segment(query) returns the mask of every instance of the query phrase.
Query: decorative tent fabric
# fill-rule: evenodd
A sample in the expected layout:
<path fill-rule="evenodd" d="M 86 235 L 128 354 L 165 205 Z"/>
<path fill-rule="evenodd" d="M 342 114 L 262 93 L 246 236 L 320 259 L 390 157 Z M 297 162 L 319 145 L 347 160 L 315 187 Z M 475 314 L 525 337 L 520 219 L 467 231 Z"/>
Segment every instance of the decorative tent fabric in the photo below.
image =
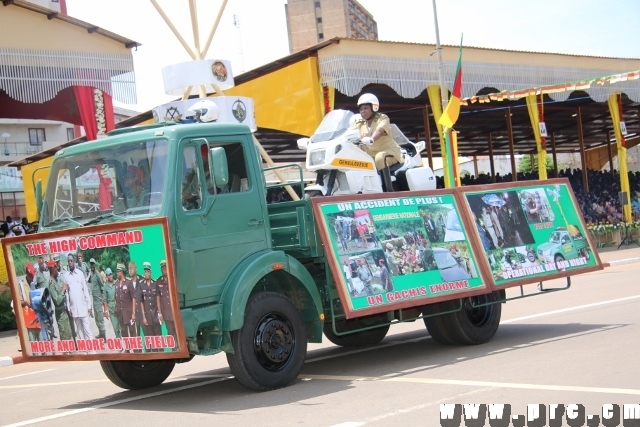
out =
<path fill-rule="evenodd" d="M 596 102 L 605 102 L 611 93 L 622 92 L 635 102 L 640 102 L 640 73 L 626 69 L 615 70 L 607 76 L 602 77 L 602 69 L 580 68 L 564 68 L 545 66 L 527 66 L 511 64 L 472 62 L 465 61 L 465 82 L 462 92 L 462 97 L 470 100 L 484 88 L 494 88 L 498 91 L 521 92 L 520 97 L 525 97 L 528 93 L 523 92 L 523 88 L 533 88 L 550 87 L 548 94 L 554 101 L 565 101 L 573 90 L 583 90 Z M 319 58 L 320 81 L 323 85 L 335 87 L 339 92 L 348 96 L 355 96 L 368 84 L 385 84 L 393 89 L 403 98 L 416 98 L 430 85 L 439 85 L 437 59 L 422 59 L 356 55 L 334 55 Z M 443 61 L 443 72 L 446 88 L 452 90 L 457 61 Z M 575 82 L 573 87 L 570 85 L 554 86 L 564 82 Z"/>

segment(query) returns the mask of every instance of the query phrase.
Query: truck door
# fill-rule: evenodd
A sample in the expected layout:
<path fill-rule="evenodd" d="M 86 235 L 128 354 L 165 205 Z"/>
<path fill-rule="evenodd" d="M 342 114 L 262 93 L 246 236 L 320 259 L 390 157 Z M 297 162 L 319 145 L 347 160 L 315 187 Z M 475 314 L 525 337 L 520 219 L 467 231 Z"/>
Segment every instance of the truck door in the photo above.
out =
<path fill-rule="evenodd" d="M 204 303 L 218 300 L 226 279 L 238 261 L 267 247 L 265 221 L 260 180 L 250 174 L 243 145 L 236 141 L 218 141 L 207 144 L 200 138 L 198 143 L 185 145 L 183 149 L 178 194 L 181 194 L 181 202 L 176 204 L 176 224 L 179 248 L 176 262 L 179 278 L 193 278 L 179 285 L 184 294 L 183 298 L 190 303 Z M 227 156 L 229 179 L 228 185 L 214 187 L 209 169 L 208 154 L 211 147 L 223 147 Z"/>

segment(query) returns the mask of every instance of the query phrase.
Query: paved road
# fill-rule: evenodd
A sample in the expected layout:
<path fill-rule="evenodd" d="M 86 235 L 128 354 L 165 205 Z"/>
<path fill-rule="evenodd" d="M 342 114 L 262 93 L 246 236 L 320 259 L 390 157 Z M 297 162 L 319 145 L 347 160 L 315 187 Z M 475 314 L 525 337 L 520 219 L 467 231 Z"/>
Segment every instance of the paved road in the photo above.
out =
<path fill-rule="evenodd" d="M 278 426 L 289 425 L 354 427 L 363 425 L 439 426 L 440 403 L 503 403 L 511 405 L 512 414 L 526 414 L 527 404 L 583 404 L 587 414 L 601 414 L 603 404 L 640 404 L 640 366 L 637 362 L 640 351 L 640 287 L 638 277 L 640 263 L 612 266 L 600 272 L 574 277 L 571 290 L 511 302 L 503 306 L 503 321 L 494 339 L 488 344 L 470 347 L 448 347 L 437 344 L 428 336 L 421 322 L 396 326 L 381 344 L 372 348 L 346 349 L 327 344 L 310 346 L 307 363 L 298 381 L 288 388 L 265 393 L 249 392 L 232 379 L 224 355 L 195 358 L 192 362 L 178 366 L 166 384 L 148 391 L 123 392 L 106 380 L 97 362 L 53 363 L 25 363 L 0 369 L 0 424 L 25 425 L 36 421 L 51 426 L 77 424 L 95 427 L 121 425 L 243 425 Z M 526 291 L 536 291 L 532 285 Z"/>

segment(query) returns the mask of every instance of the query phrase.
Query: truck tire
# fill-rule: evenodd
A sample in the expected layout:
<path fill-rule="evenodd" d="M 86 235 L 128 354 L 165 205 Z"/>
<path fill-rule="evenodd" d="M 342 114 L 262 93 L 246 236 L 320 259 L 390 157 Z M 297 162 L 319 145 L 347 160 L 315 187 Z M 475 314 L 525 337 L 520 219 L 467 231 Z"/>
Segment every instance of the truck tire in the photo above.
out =
<path fill-rule="evenodd" d="M 227 353 L 228 363 L 237 381 L 247 388 L 258 391 L 267 391 L 287 386 L 295 380 L 302 369 L 307 349 L 306 327 L 301 314 L 290 299 L 278 293 L 262 292 L 250 298 L 246 306 L 243 328 L 231 332 L 231 341 L 235 353 Z"/>
<path fill-rule="evenodd" d="M 443 315 L 423 318 L 424 323 L 431 337 L 437 342 L 444 345 L 450 345 L 457 344 L 448 325 L 452 322 L 449 318 L 451 314 Z"/>
<path fill-rule="evenodd" d="M 109 380 L 118 387 L 131 390 L 142 389 L 160 385 L 171 373 L 175 365 L 175 360 L 151 360 L 147 361 L 99 361 L 103 371 Z"/>
<path fill-rule="evenodd" d="M 390 327 L 389 324 L 381 326 L 377 328 L 353 333 L 345 335 L 336 335 L 333 330 L 332 324 L 330 322 L 324 324 L 323 330 L 324 334 L 329 341 L 336 345 L 345 347 L 356 346 L 367 346 L 376 345 L 384 339 Z M 336 324 L 336 329 L 340 332 L 345 332 L 356 328 L 351 326 L 344 321 L 338 321 Z"/>
<path fill-rule="evenodd" d="M 501 303 L 497 303 L 474 308 L 472 304 L 484 304 L 494 301 L 498 301 L 499 291 L 491 294 L 485 294 L 463 299 L 463 308 L 459 311 L 442 316 L 442 320 L 446 325 L 446 330 L 451 333 L 451 338 L 455 343 L 463 345 L 478 345 L 489 341 L 495 334 L 499 326 L 501 315 Z"/>
<path fill-rule="evenodd" d="M 566 269 L 564 268 L 559 268 L 558 263 L 558 262 L 563 261 L 565 260 L 564 256 L 560 254 L 556 254 L 554 257 L 554 261 L 556 269 L 559 271 L 563 271 Z"/>

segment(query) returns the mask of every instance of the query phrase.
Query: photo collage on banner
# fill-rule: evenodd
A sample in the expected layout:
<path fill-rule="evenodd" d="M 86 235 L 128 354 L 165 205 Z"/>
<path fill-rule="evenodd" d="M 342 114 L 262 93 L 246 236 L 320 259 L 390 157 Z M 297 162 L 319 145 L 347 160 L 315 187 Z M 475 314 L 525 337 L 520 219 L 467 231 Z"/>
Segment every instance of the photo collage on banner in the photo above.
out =
<path fill-rule="evenodd" d="M 596 266 L 598 262 L 593 255 L 594 251 L 589 242 L 577 207 L 566 184 L 558 185 L 539 185 L 501 191 L 466 192 L 465 196 L 469 206 L 478 236 L 487 255 L 487 260 L 496 285 L 500 286 L 521 279 L 554 274 L 570 270 Z"/>
<path fill-rule="evenodd" d="M 13 307 L 18 316 L 25 357 L 111 355 L 124 358 L 159 358 L 159 353 L 177 353 L 185 350 L 178 337 L 182 332 L 178 330 L 180 312 L 176 302 L 176 288 L 169 269 L 165 230 L 162 223 L 114 229 L 117 225 L 81 228 L 82 234 L 76 229 L 62 232 L 40 233 L 3 242 L 11 265 L 12 286 L 15 290 Z"/>
<path fill-rule="evenodd" d="M 321 203 L 320 209 L 329 237 L 335 260 L 340 269 L 345 291 L 353 311 L 416 299 L 439 296 L 458 291 L 467 291 L 484 286 L 452 194 L 432 197 L 410 197 L 339 203 Z"/>

